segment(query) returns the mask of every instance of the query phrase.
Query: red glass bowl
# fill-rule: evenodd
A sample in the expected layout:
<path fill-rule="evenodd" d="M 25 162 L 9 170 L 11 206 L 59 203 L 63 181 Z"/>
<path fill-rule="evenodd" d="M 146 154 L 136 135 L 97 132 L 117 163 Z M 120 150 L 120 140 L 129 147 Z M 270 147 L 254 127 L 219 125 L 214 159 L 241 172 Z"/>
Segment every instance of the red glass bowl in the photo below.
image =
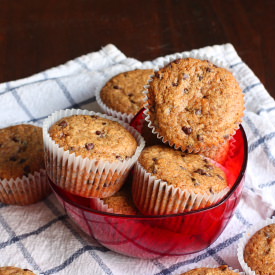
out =
<path fill-rule="evenodd" d="M 247 159 L 247 140 L 242 125 L 235 135 L 230 156 L 224 165 L 229 170 L 234 180 L 234 184 L 229 193 L 217 204 L 207 208 L 186 213 L 161 216 L 133 216 L 101 212 L 91 209 L 90 204 L 90 199 L 77 196 L 69 193 L 61 189 L 51 182 L 50 184 L 56 196 L 68 215 L 76 224 L 80 228 L 90 236 L 94 238 L 102 245 L 112 250 L 125 255 L 146 259 L 152 259 L 164 256 L 178 256 L 197 252 L 206 248 L 212 244 L 219 236 L 223 231 L 233 215 L 241 197 L 244 181 Z M 143 115 L 141 111 L 133 121 L 139 125 Z"/>

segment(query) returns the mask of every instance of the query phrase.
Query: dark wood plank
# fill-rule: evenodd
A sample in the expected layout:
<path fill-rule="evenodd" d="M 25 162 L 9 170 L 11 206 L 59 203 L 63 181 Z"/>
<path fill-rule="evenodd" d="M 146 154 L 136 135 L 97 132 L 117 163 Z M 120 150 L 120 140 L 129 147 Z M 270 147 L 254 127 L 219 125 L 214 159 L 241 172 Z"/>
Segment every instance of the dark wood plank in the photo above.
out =
<path fill-rule="evenodd" d="M 86 53 L 99 50 L 103 46 L 109 43 L 113 43 L 127 55 L 142 60 L 150 60 L 159 56 L 193 49 L 215 44 L 232 43 L 241 57 L 251 68 L 264 84 L 270 93 L 275 97 L 275 84 L 273 80 L 273 76 L 275 69 L 275 56 L 273 52 L 275 44 L 275 26 L 273 22 L 273 16 L 275 9 L 275 1 L 271 0 L 262 1 L 258 0 L 183 0 L 128 1 L 94 0 L 50 0 L 46 1 L 28 0 L 15 1 L 5 0 L 0 0 L 0 82 L 8 81 L 24 77 L 63 63 L 71 59 Z"/>

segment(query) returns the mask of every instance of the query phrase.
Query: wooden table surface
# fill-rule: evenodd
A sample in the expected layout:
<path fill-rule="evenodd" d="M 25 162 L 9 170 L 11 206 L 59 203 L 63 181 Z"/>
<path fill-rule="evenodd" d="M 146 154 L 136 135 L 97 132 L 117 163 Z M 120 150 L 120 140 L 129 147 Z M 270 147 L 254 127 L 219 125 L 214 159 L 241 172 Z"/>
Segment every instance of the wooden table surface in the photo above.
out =
<path fill-rule="evenodd" d="M 274 79 L 275 67 L 275 26 L 274 22 L 275 0 L 261 0 L 257 1 L 249 0 L 158 0 L 153 1 L 147 0 L 126 1 L 126 0 L 51 0 L 46 1 L 36 0 L 24 0 L 18 1 L 0 0 L 0 82 L 8 81 L 22 78 L 63 63 L 71 59 L 90 52 L 99 50 L 103 46 L 109 43 L 114 44 L 125 54 L 143 61 L 150 60 L 163 55 L 190 50 L 210 45 L 226 43 L 232 43 L 241 57 L 255 73 L 263 83 L 272 96 L 275 97 L 275 83 Z"/>

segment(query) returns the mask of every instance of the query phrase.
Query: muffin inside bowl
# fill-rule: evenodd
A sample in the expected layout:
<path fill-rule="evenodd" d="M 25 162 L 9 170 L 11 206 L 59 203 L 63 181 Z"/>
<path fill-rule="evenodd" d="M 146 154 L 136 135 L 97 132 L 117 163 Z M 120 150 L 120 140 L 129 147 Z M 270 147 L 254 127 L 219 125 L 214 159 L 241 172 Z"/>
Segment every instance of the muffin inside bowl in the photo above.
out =
<path fill-rule="evenodd" d="M 50 184 L 56 196 L 68 215 L 75 223 L 80 228 L 90 236 L 96 239 L 99 243 L 108 248 L 124 255 L 146 259 L 152 259 L 167 256 L 178 256 L 197 252 L 206 248 L 214 242 L 224 230 L 234 213 L 240 199 L 243 187 L 247 160 L 247 142 L 245 133 L 241 125 L 230 145 L 231 149 L 223 165 L 230 173 L 233 184 L 229 191 L 223 199 L 214 205 L 202 209 L 179 214 L 163 215 L 159 216 L 127 215 L 103 212 L 96 210 L 91 207 L 91 199 L 80 197 L 65 191 L 51 182 Z M 132 126 L 141 131 L 142 127 L 143 111 L 140 111 L 132 122 Z"/>

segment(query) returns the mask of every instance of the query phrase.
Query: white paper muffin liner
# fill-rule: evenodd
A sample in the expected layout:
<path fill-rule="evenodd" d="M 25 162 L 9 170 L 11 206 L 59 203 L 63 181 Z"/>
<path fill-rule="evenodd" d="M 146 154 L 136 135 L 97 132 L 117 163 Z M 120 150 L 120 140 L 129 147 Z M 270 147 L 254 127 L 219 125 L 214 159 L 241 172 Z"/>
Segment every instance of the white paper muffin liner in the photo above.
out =
<path fill-rule="evenodd" d="M 195 51 L 193 52 L 194 51 L 187 53 L 178 53 L 173 57 L 167 57 L 163 59 L 163 63 L 158 67 L 157 71 L 164 67 L 173 61 L 177 59 L 186 58 L 193 58 L 203 60 L 208 60 L 215 65 L 219 67 L 225 68 L 229 71 L 235 76 L 233 72 L 229 67 L 224 64 L 224 62 L 212 56 L 202 55 L 201 55 Z M 149 109 L 149 105 L 148 102 L 145 106 L 145 110 L 144 112 L 145 116 L 145 120 L 148 122 L 148 126 L 157 137 L 159 139 L 164 143 L 176 149 L 182 149 L 181 146 L 178 146 L 169 140 L 167 139 L 159 133 L 153 123 L 150 119 Z M 152 77 L 148 82 L 149 84 L 144 86 L 145 102 L 149 101 L 148 100 L 148 88 L 150 87 L 149 83 L 153 81 L 153 75 Z M 187 149 L 183 149 L 189 152 L 187 153 L 198 153 L 202 150 Z M 232 131 L 231 136 L 234 136 L 236 132 L 239 128 L 239 126 Z M 209 151 L 212 148 L 208 148 Z"/>
<path fill-rule="evenodd" d="M 156 178 L 146 171 L 138 161 L 135 166 L 132 190 L 134 202 L 139 210 L 144 214 L 149 215 L 166 215 L 186 212 L 207 207 L 216 203 L 226 195 L 231 188 L 228 187 L 216 194 L 206 195 L 208 194 L 199 194 L 186 190 L 182 190 L 171 185 L 166 182 Z"/>
<path fill-rule="evenodd" d="M 55 112 L 44 121 L 43 128 L 43 133 L 45 153 L 45 161 L 47 173 L 52 182 L 69 192 L 85 197 L 107 197 L 118 191 L 123 184 L 131 168 L 138 158 L 145 144 L 143 137 L 133 128 L 127 124 L 115 118 L 91 111 L 76 109 L 68 109 Z M 130 158 L 121 162 L 120 161 L 114 162 L 85 158 L 66 151 L 53 141 L 49 134 L 50 127 L 56 122 L 62 118 L 73 115 L 94 115 L 118 122 L 134 136 L 138 144 L 135 154 Z"/>
<path fill-rule="evenodd" d="M 91 200 L 91 207 L 96 210 L 103 212 L 114 213 L 114 212 L 113 208 L 109 208 L 107 204 L 105 204 L 103 200 L 99 198 L 94 198 L 92 199 Z"/>
<path fill-rule="evenodd" d="M 201 268 L 217 268 L 223 265 L 215 265 L 213 266 L 209 265 L 205 265 L 201 267 L 196 267 L 192 269 L 188 269 L 190 270 L 184 272 L 183 274 L 194 269 Z M 227 265 L 229 269 L 230 270 L 235 272 L 241 275 L 245 275 L 245 273 L 238 270 L 239 269 L 234 269 L 231 267 Z"/>
<path fill-rule="evenodd" d="M 244 260 L 244 250 L 246 245 L 252 236 L 258 231 L 266 226 L 271 224 L 275 224 L 275 216 L 272 217 L 255 225 L 250 227 L 243 235 L 238 244 L 237 252 L 238 260 L 245 274 L 250 275 L 257 275 L 257 273 L 250 268 Z"/>
<path fill-rule="evenodd" d="M 39 201 L 46 197 L 51 191 L 51 190 L 47 182 L 47 177 L 45 169 L 41 169 L 40 171 L 28 175 L 21 178 L 12 179 L 8 180 L 6 179 L 0 180 L 0 202 L 7 204 L 22 205 L 28 205 Z"/>
<path fill-rule="evenodd" d="M 129 114 L 117 111 L 107 106 L 102 100 L 100 95 L 101 93 L 102 88 L 104 87 L 107 82 L 105 82 L 103 87 L 98 88 L 95 94 L 96 98 L 96 100 L 102 111 L 108 115 L 112 116 L 121 120 L 127 123 L 130 123 L 134 117 L 136 115 L 134 114 Z M 131 68 L 130 68 L 126 71 L 132 71 L 138 69 L 143 69 L 141 70 L 150 69 L 156 69 L 156 67 L 148 64 L 144 64 L 141 66 L 136 65 Z"/>

